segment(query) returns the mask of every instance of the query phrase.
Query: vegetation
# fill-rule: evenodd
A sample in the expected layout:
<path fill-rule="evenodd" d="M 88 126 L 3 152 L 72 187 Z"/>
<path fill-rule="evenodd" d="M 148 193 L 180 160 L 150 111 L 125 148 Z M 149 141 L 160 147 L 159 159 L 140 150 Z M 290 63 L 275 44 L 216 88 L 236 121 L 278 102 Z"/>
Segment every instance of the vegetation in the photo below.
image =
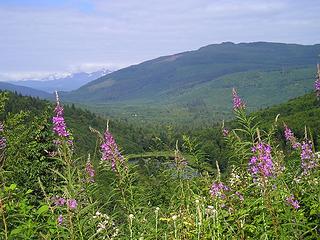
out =
<path fill-rule="evenodd" d="M 158 58 L 125 68 L 102 77 L 70 93 L 62 93 L 64 101 L 76 102 L 86 105 L 88 109 L 100 114 L 107 114 L 118 118 L 147 123 L 162 122 L 184 124 L 195 121 L 199 124 L 216 122 L 233 118 L 229 98 L 232 87 L 236 87 L 251 104 L 249 111 L 284 102 L 292 98 L 300 96 L 311 91 L 314 77 L 314 63 L 319 61 L 320 44 L 307 46 L 302 45 L 260 42 L 235 44 L 231 43 L 214 44 L 196 50 Z"/>
<path fill-rule="evenodd" d="M 314 93 L 255 114 L 247 114 L 246 109 L 250 102 L 244 103 L 234 90 L 233 97 L 235 120 L 219 128 L 200 130 L 181 136 L 172 128 L 167 128 L 165 137 L 151 136 L 149 149 L 162 149 L 159 154 L 154 151 L 147 153 L 136 151 L 140 146 L 145 152 L 149 148 L 141 147 L 142 141 L 138 132 L 127 132 L 118 130 L 119 138 L 139 143 L 127 157 L 118 147 L 118 136 L 111 134 L 118 128 L 127 127 L 120 121 L 112 121 L 108 124 L 101 118 L 73 106 L 63 108 L 58 98 L 54 110 L 46 102 L 1 92 L 0 109 L 2 113 L 0 155 L 1 190 L 0 195 L 0 239 L 319 239 L 320 220 L 319 156 L 313 130 L 304 129 L 303 124 L 320 114 L 317 110 L 318 102 Z M 295 135 L 291 129 L 294 125 L 302 128 L 303 135 Z M 96 137 L 96 145 L 85 141 L 91 135 Z M 16 106 L 28 106 L 30 111 L 18 111 Z M 217 148 L 213 151 L 214 159 L 207 154 L 205 149 Z M 286 125 L 277 116 L 280 110 L 284 116 Z M 92 125 L 91 131 L 85 132 L 83 124 Z M 71 131 L 69 127 L 73 120 L 75 129 Z M 315 90 L 320 93 L 320 79 L 317 79 L 319 87 Z M 86 144 L 93 148 L 84 150 Z M 216 142 L 211 147 L 208 142 Z M 128 144 L 127 149 L 131 149 L 132 144 Z M 78 138 L 78 132 L 84 139 Z"/>

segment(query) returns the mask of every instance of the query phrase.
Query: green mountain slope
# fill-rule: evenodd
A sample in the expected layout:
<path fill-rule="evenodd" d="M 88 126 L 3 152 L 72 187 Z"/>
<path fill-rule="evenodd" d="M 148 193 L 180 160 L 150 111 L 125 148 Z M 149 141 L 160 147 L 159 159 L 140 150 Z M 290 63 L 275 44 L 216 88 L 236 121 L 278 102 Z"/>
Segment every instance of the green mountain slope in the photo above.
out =
<path fill-rule="evenodd" d="M 198 123 L 217 121 L 230 118 L 231 114 L 230 108 L 231 104 L 230 97 L 232 87 L 236 87 L 241 95 L 250 102 L 250 111 L 280 103 L 304 94 L 312 89 L 315 72 L 315 65 L 320 59 L 320 44 L 314 45 L 303 45 L 260 42 L 235 44 L 231 43 L 214 44 L 196 50 L 158 58 L 111 73 L 88 84 L 75 91 L 61 94 L 66 100 L 83 104 L 93 111 L 118 117 L 137 121 L 152 122 L 188 123 L 192 121 Z"/>
<path fill-rule="evenodd" d="M 6 90 L 19 93 L 20 94 L 25 96 L 29 96 L 38 97 L 44 99 L 53 99 L 53 95 L 46 92 L 28 87 L 22 86 L 17 85 L 5 82 L 1 82 L 0 80 L 0 90 Z"/>
<path fill-rule="evenodd" d="M 284 102 L 295 97 L 303 95 L 308 92 L 312 92 L 315 72 L 315 67 L 295 68 L 291 68 L 286 70 L 266 71 L 252 71 L 228 74 L 218 78 L 212 81 L 196 85 L 192 88 L 182 89 L 175 91 L 165 91 L 161 100 L 148 101 L 138 100 L 132 101 L 110 102 L 101 104 L 97 103 L 86 106 L 90 109 L 97 112 L 128 119 L 136 121 L 182 123 L 190 124 L 190 120 L 195 124 L 200 124 L 207 123 L 229 119 L 232 117 L 232 100 L 231 96 L 232 88 L 236 87 L 239 93 L 248 103 L 248 110 L 253 111 Z"/>
<path fill-rule="evenodd" d="M 97 103 L 116 102 L 128 100 L 141 100 L 148 101 L 157 99 L 161 101 L 168 91 L 174 92 L 183 89 L 191 89 L 200 84 L 208 82 L 215 82 L 218 78 L 227 74 L 248 71 L 258 70 L 262 71 L 277 70 L 284 70 L 294 67 L 303 67 L 313 65 L 320 60 L 319 56 L 320 52 L 320 45 L 304 46 L 305 45 L 274 43 L 257 42 L 255 43 L 243 43 L 237 44 L 229 43 L 215 44 L 204 47 L 198 50 L 162 57 L 125 68 L 107 75 L 96 80 L 67 95 L 69 101 L 75 101 Z"/>

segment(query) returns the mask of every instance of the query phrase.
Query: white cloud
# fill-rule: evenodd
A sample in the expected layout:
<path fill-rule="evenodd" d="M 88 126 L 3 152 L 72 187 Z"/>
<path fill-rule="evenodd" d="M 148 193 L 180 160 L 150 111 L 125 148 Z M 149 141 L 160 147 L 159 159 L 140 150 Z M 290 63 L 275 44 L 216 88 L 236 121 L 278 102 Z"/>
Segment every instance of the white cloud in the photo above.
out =
<path fill-rule="evenodd" d="M 118 68 L 142 61 L 160 56 L 198 48 L 204 45 L 225 41 L 243 42 L 260 41 L 294 42 L 307 44 L 319 42 L 320 34 L 315 28 L 320 22 L 318 15 L 320 11 L 320 2 L 316 0 L 305 1 L 291 0 L 271 0 L 267 1 L 251 0 L 186 0 L 182 1 L 162 0 L 119 0 L 115 1 L 95 0 L 69 0 L 61 6 L 34 6 L 0 5 L 0 74 L 8 76 L 39 76 L 48 73 L 64 73 L 94 69 L 107 66 Z M 87 4 L 91 6 L 86 9 Z"/>

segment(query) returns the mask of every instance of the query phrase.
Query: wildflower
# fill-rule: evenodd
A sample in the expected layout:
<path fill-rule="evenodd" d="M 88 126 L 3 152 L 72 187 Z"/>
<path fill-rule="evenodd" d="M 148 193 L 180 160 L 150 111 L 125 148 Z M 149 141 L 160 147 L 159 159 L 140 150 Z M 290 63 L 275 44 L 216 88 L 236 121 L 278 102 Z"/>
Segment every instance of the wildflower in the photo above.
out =
<path fill-rule="evenodd" d="M 229 135 L 229 130 L 225 128 L 224 128 L 222 132 L 223 136 L 226 137 Z"/>
<path fill-rule="evenodd" d="M 89 180 L 90 182 L 94 182 L 95 171 L 91 162 L 89 161 L 91 160 L 87 161 L 85 169 L 88 176 L 89 176 Z"/>
<path fill-rule="evenodd" d="M 183 157 L 179 149 L 178 150 L 178 145 L 176 145 L 175 154 L 175 158 L 174 158 L 176 166 L 177 169 L 180 170 L 184 168 L 184 167 L 188 165 L 188 164 L 187 160 Z"/>
<path fill-rule="evenodd" d="M 0 150 L 7 148 L 6 147 L 6 138 L 4 137 L 0 137 Z"/>
<path fill-rule="evenodd" d="M 316 161 L 316 157 L 312 149 L 312 145 L 311 141 L 306 140 L 302 142 L 301 149 L 301 157 L 302 163 L 301 161 L 301 166 L 304 172 L 305 173 L 306 173 L 311 169 L 315 168 L 317 165 Z"/>
<path fill-rule="evenodd" d="M 285 129 L 284 131 L 285 139 L 290 142 L 293 148 L 295 149 L 299 148 L 301 144 L 297 142 L 297 141 L 291 129 L 289 128 L 288 127 L 285 123 L 284 125 Z"/>
<path fill-rule="evenodd" d="M 61 225 L 63 223 L 63 219 L 64 220 L 62 215 L 61 214 L 59 215 L 57 220 L 59 225 Z"/>
<path fill-rule="evenodd" d="M 249 164 L 249 170 L 253 176 L 254 177 L 255 177 L 260 174 L 261 175 L 265 177 L 268 177 L 272 175 L 273 169 L 273 165 L 271 153 L 271 146 L 262 142 L 257 144 L 258 145 L 252 148 L 252 152 L 255 154 L 251 158 Z"/>
<path fill-rule="evenodd" d="M 292 195 L 286 198 L 287 203 L 291 205 L 292 207 L 296 209 L 300 208 L 300 206 L 298 200 L 295 199 L 294 195 Z"/>
<path fill-rule="evenodd" d="M 104 140 L 101 146 L 102 156 L 101 160 L 108 161 L 111 163 L 111 167 L 113 171 L 116 171 L 116 166 L 119 161 L 122 165 L 124 163 L 124 159 L 120 152 L 116 143 L 111 133 L 107 129 L 104 134 Z"/>
<path fill-rule="evenodd" d="M 0 137 L 0 150 L 1 150 L 5 148 L 6 148 L 6 138 L 4 137 Z M 4 131 L 4 127 L 2 123 L 0 121 L 0 132 L 3 132 Z"/>
<path fill-rule="evenodd" d="M 67 205 L 69 207 L 67 208 L 74 209 L 77 207 L 77 201 L 74 199 L 70 199 L 67 201 Z"/>
<path fill-rule="evenodd" d="M 210 192 L 211 196 L 215 198 L 215 197 L 219 197 L 223 199 L 226 198 L 225 191 L 229 191 L 229 188 L 222 183 L 220 182 L 214 182 L 211 187 Z"/>
<path fill-rule="evenodd" d="M 129 216 L 129 219 L 133 219 L 134 217 L 134 215 L 133 214 L 129 214 L 128 218 Z"/>
<path fill-rule="evenodd" d="M 212 216 L 216 215 L 217 211 L 216 210 L 213 206 L 209 205 L 205 210 L 205 211 L 208 216 Z"/>
<path fill-rule="evenodd" d="M 235 194 L 239 197 L 240 201 L 244 201 L 244 197 L 243 196 L 240 192 L 236 191 Z"/>
<path fill-rule="evenodd" d="M 106 225 L 107 223 L 103 221 L 103 222 L 100 223 L 96 226 L 98 227 L 97 232 L 98 233 L 106 229 Z"/>
<path fill-rule="evenodd" d="M 177 215 L 173 215 L 172 218 L 173 222 L 174 221 L 177 219 Z"/>
<path fill-rule="evenodd" d="M 240 110 L 245 109 L 245 105 L 244 103 L 238 95 L 235 89 L 233 88 L 232 92 L 233 98 L 233 108 L 236 112 L 236 110 Z"/>
<path fill-rule="evenodd" d="M 319 97 L 320 95 L 320 65 L 318 64 L 317 66 L 318 70 L 317 79 L 315 81 L 314 85 L 317 97 Z"/>
<path fill-rule="evenodd" d="M 66 138 L 70 136 L 69 132 L 68 132 L 64 118 L 64 111 L 62 106 L 60 105 L 58 93 L 56 91 L 56 106 L 54 110 L 55 114 L 56 115 L 52 118 L 53 124 L 53 131 L 60 137 L 66 137 Z"/>
<path fill-rule="evenodd" d="M 55 197 L 54 200 L 54 204 L 57 206 L 63 206 L 66 202 L 66 200 L 62 197 Z"/>

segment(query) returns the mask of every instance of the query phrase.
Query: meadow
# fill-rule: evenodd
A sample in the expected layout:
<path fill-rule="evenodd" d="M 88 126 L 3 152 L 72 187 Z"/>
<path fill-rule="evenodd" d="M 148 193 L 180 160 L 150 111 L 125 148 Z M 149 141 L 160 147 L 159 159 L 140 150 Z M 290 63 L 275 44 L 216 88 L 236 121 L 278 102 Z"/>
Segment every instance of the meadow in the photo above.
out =
<path fill-rule="evenodd" d="M 76 137 L 69 128 L 62 101 L 57 94 L 54 111 L 30 118 L 30 113 L 23 111 L 12 114 L 6 114 L 0 128 L 0 177 L 1 181 L 0 204 L 0 239 L 7 239 L 265 239 L 320 239 L 320 214 L 319 155 L 313 130 L 303 127 L 297 136 L 291 128 L 289 121 L 283 122 L 276 111 L 266 115 L 273 120 L 266 126 L 263 116 L 246 112 L 250 102 L 245 103 L 234 88 L 232 95 L 234 119 L 232 123 L 222 124 L 218 129 L 223 139 L 221 155 L 208 163 L 199 143 L 186 135 L 170 144 L 172 149 L 162 149 L 142 156 L 138 153 L 124 154 L 117 143 L 117 139 L 113 134 L 113 121 L 106 121 L 104 130 L 82 125 L 96 140 L 92 149 L 86 151 L 76 146 Z M 320 95 L 320 75 L 314 84 L 316 93 L 310 95 L 317 102 Z M 8 93 L 1 92 L 0 111 L 3 112 L 8 98 Z M 285 145 L 279 137 L 279 126 L 284 140 Z"/>

